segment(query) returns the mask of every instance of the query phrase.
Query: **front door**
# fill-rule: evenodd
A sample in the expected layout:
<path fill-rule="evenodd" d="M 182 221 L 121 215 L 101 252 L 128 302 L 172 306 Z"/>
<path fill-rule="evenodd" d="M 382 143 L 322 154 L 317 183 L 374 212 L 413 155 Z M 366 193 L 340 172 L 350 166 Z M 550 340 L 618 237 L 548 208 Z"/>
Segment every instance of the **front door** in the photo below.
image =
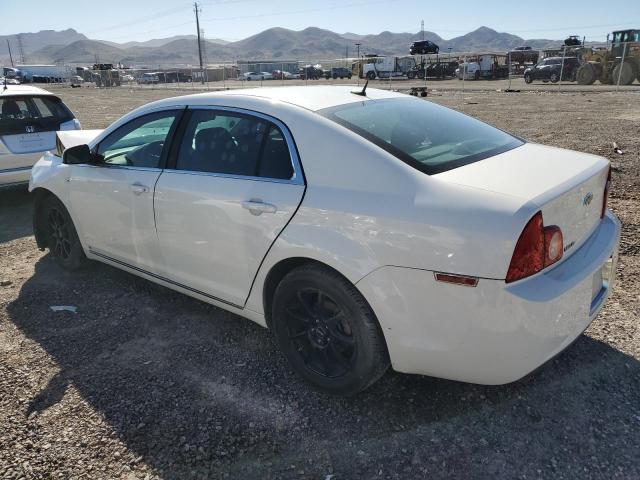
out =
<path fill-rule="evenodd" d="M 232 305 L 243 306 L 261 262 L 272 244 L 294 214 L 302 198 L 305 186 L 292 139 L 286 127 L 278 121 L 260 115 L 221 109 L 196 109 L 191 111 L 180 147 L 175 152 L 174 167 L 164 171 L 157 183 L 155 197 L 156 222 L 165 277 L 186 288 Z"/>
<path fill-rule="evenodd" d="M 149 270 L 154 268 L 158 245 L 154 222 L 153 199 L 153 190 L 162 170 L 166 144 L 180 111 L 172 110 L 156 112 L 136 118 L 113 132 L 99 143 L 94 151 L 100 161 L 94 165 L 72 165 L 69 180 L 69 199 L 75 223 L 86 245 L 93 254 L 125 264 Z"/>

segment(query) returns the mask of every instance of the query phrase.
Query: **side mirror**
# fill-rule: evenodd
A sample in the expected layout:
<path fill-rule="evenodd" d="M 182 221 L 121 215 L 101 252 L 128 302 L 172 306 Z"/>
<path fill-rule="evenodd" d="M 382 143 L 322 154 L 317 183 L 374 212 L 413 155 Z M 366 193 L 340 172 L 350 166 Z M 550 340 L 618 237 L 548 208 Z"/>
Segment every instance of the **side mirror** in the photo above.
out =
<path fill-rule="evenodd" d="M 88 145 L 82 144 L 83 145 L 78 145 L 65 149 L 63 153 L 63 164 L 92 164 L 94 159 L 92 154 Z"/>

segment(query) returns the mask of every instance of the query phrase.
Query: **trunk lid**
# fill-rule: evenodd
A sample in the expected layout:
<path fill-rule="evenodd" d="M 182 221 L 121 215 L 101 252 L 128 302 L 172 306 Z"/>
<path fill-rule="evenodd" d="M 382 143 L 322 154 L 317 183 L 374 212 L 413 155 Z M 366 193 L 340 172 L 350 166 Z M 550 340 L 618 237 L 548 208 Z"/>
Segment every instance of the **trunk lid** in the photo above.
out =
<path fill-rule="evenodd" d="M 586 240 L 599 224 L 604 197 L 604 190 L 610 163 L 606 159 L 588 154 L 530 143 L 526 143 L 520 147 L 484 160 L 435 175 L 434 177 L 449 182 L 521 198 L 525 204 L 531 204 L 533 214 L 538 210 L 542 211 L 545 226 L 556 225 L 562 230 L 566 257 Z"/>

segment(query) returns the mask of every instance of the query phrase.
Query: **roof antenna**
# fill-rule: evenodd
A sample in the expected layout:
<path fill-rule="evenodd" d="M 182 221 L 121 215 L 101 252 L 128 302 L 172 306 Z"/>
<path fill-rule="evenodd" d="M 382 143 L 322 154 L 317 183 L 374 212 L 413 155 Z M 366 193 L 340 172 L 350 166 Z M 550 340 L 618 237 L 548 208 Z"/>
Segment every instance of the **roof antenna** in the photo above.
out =
<path fill-rule="evenodd" d="M 351 93 L 361 96 L 367 97 L 366 96 L 366 89 L 368 85 L 369 80 L 367 78 L 367 80 L 362 90 L 363 91 L 352 91 Z"/>

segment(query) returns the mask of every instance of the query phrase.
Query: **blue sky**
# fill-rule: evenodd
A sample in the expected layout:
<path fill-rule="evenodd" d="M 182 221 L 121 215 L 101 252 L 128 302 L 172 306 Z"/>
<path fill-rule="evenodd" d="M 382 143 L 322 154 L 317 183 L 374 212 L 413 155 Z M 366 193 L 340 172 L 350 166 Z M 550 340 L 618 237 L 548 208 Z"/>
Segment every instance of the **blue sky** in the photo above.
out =
<path fill-rule="evenodd" d="M 546 38 L 559 39 L 571 34 L 583 35 L 592 40 L 604 40 L 607 32 L 617 29 L 640 27 L 640 0 L 619 0 L 610 4 L 601 0 L 516 2 L 485 0 L 481 2 L 465 0 L 430 2 L 422 0 L 328 0 L 322 1 L 300 0 L 202 0 L 201 28 L 205 30 L 205 38 L 241 39 L 270 27 L 278 26 L 298 30 L 311 26 L 326 28 L 337 32 L 376 33 L 386 30 L 397 32 L 419 32 L 421 19 L 425 20 L 425 29 L 433 31 L 447 39 L 465 33 L 482 25 L 528 38 Z M 196 33 L 192 2 L 179 0 L 54 0 L 0 0 L 0 34 L 11 34 L 49 29 L 73 28 L 92 38 L 122 42 Z"/>

